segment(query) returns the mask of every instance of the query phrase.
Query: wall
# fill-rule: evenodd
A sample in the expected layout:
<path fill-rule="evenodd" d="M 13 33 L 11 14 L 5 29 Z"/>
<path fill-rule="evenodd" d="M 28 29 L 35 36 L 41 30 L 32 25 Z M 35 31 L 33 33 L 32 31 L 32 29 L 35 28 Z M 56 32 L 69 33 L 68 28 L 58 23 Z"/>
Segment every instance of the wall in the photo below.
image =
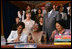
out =
<path fill-rule="evenodd" d="M 19 8 L 11 4 L 7 1 L 5 1 L 3 0 L 3 21 L 4 33 L 5 38 L 9 38 L 8 37 L 11 31 L 12 26 L 15 22 L 15 17 L 17 16 L 17 12 Z"/>

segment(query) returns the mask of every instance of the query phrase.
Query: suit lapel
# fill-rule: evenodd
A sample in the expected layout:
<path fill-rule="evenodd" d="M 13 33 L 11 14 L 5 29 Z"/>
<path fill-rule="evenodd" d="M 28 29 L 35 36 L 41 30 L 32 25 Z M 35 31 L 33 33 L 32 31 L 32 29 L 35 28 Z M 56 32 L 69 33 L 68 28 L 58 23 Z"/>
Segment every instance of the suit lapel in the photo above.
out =
<path fill-rule="evenodd" d="M 49 16 L 49 12 L 48 14 L 48 18 L 50 18 L 54 15 L 54 11 L 52 11 L 52 12 Z"/>
<path fill-rule="evenodd" d="M 52 17 L 54 13 L 54 11 L 52 11 L 52 14 L 51 12 L 50 17 Z"/>

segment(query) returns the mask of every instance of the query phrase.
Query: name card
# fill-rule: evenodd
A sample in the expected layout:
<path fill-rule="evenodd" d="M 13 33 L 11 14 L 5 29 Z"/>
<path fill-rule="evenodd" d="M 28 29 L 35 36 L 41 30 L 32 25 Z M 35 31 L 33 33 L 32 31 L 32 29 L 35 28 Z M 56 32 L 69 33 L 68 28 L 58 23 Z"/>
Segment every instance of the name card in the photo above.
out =
<path fill-rule="evenodd" d="M 37 44 L 35 43 L 22 43 L 20 44 L 15 44 L 14 47 L 17 48 L 37 48 Z"/>

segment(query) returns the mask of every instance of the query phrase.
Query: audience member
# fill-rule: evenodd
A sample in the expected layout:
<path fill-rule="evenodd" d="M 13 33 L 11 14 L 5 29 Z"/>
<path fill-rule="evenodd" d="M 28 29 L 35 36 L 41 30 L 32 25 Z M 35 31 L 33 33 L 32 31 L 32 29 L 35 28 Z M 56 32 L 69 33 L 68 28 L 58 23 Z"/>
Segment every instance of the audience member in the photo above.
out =
<path fill-rule="evenodd" d="M 66 13 L 63 12 L 62 8 L 60 8 L 59 11 L 61 15 L 61 19 L 66 20 L 67 22 L 67 17 Z"/>
<path fill-rule="evenodd" d="M 42 16 L 43 18 L 42 10 L 43 9 L 39 8 L 36 13 L 35 19 L 36 17 L 36 22 L 38 22 L 39 17 Z"/>
<path fill-rule="evenodd" d="M 43 17 L 39 17 L 39 22 L 38 22 L 40 30 L 42 31 L 43 25 Z"/>
<path fill-rule="evenodd" d="M 25 11 L 24 10 L 20 10 L 19 12 L 18 10 L 18 16 L 20 20 L 21 23 L 25 18 L 24 14 L 25 16 Z"/>
<path fill-rule="evenodd" d="M 71 3 L 69 3 L 67 9 L 67 13 L 69 16 L 69 10 L 71 7 Z"/>
<path fill-rule="evenodd" d="M 25 23 L 25 29 L 22 31 L 27 34 L 32 33 L 33 29 L 33 28 L 35 21 L 34 22 L 31 18 L 31 12 L 26 12 L 26 18 L 23 22 Z"/>

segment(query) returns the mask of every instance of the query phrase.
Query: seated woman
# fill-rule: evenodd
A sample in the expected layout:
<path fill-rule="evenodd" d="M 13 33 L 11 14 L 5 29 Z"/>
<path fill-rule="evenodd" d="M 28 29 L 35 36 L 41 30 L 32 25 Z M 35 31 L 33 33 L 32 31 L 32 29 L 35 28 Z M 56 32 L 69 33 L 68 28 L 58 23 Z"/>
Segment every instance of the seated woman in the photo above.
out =
<path fill-rule="evenodd" d="M 61 21 L 57 21 L 56 24 L 56 30 L 53 31 L 51 37 L 49 39 L 53 41 L 56 34 L 57 35 L 71 35 L 71 30 L 70 29 L 66 29 L 64 28 L 65 26 L 64 20 L 59 20 Z"/>
<path fill-rule="evenodd" d="M 39 27 L 37 23 L 35 23 L 34 26 L 33 30 L 34 28 L 34 30 L 32 34 L 30 33 L 28 36 L 28 43 L 39 43 L 40 44 L 42 42 L 46 42 L 46 36 L 45 32 L 39 30 Z"/>
<path fill-rule="evenodd" d="M 19 22 L 17 25 L 17 30 L 15 31 L 11 31 L 11 32 L 7 40 L 9 42 L 20 42 L 18 41 L 26 42 L 27 37 L 28 36 L 23 33 L 22 32 L 25 27 L 25 24 L 23 22 Z"/>

